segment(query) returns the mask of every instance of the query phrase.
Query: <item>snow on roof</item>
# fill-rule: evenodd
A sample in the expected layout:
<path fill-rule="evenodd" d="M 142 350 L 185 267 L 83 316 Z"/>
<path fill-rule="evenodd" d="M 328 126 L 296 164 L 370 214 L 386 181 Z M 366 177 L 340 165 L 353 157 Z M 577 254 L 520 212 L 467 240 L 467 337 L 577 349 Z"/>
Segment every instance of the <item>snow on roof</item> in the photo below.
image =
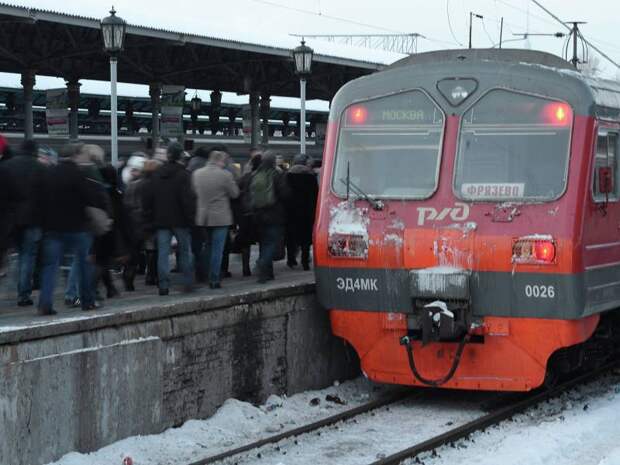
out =
<path fill-rule="evenodd" d="M 142 6 L 140 20 L 143 24 L 128 24 L 128 33 L 152 33 L 175 34 L 179 40 L 191 42 L 195 39 L 203 39 L 221 41 L 219 45 L 225 47 L 244 48 L 244 46 L 260 47 L 264 53 L 288 54 L 290 50 L 299 44 L 299 39 L 284 33 L 276 34 L 263 28 L 249 27 L 233 30 L 228 23 L 225 28 L 218 24 L 206 23 L 201 15 L 171 14 L 169 10 L 160 11 L 150 5 L 150 2 L 135 0 L 132 4 L 133 8 Z M 102 14 L 101 4 L 89 4 L 84 2 L 66 3 L 61 6 L 68 12 L 60 12 L 43 8 L 44 4 L 56 6 L 56 2 L 48 0 L 15 0 L 11 3 L 0 2 L 0 12 L 7 14 L 13 9 L 15 13 L 20 12 L 34 18 L 41 15 L 51 16 L 47 20 L 78 22 L 87 27 L 99 27 L 99 20 L 94 16 Z M 362 63 L 378 65 L 386 65 L 406 56 L 402 54 L 327 42 L 327 41 L 316 40 L 311 43 L 317 60 L 325 60 L 331 57 L 358 61 Z M 145 21 L 144 11 L 148 12 L 149 21 Z M 207 27 L 210 35 L 203 33 Z M 89 18 L 86 14 L 94 15 Z"/>

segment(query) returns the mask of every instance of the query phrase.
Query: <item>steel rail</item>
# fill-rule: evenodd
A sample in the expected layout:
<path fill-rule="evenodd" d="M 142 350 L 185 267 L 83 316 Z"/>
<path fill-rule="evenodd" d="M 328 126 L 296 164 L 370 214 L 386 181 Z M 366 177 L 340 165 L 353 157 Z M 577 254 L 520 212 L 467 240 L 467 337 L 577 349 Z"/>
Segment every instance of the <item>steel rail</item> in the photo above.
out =
<path fill-rule="evenodd" d="M 458 427 L 398 452 L 373 462 L 369 465 L 398 465 L 404 460 L 414 458 L 421 453 L 431 451 L 448 444 L 464 438 L 475 432 L 483 430 L 510 418 L 519 413 L 544 401 L 555 397 L 577 386 L 594 380 L 614 368 L 620 366 L 620 362 L 615 361 L 597 369 L 566 381 L 548 389 L 535 391 L 524 399 L 519 400 L 514 403 L 498 409 Z"/>
<path fill-rule="evenodd" d="M 400 389 L 396 392 L 382 397 L 359 406 L 322 419 L 312 423 L 271 436 L 256 441 L 197 461 L 189 465 L 208 465 L 250 451 L 254 449 L 258 449 L 266 445 L 275 443 L 320 429 L 352 418 L 371 411 L 397 402 L 413 396 L 421 397 L 425 391 L 413 391 L 405 389 Z"/>

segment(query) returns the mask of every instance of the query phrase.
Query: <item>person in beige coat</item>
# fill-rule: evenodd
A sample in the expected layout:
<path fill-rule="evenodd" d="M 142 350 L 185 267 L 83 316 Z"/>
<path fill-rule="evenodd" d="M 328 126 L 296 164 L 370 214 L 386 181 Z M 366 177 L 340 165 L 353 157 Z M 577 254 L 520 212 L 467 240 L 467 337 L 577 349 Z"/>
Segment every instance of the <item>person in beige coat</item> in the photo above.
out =
<path fill-rule="evenodd" d="M 230 226 L 234 223 L 230 200 L 238 197 L 239 189 L 231 173 L 225 169 L 228 155 L 224 152 L 218 151 L 213 151 L 206 166 L 195 171 L 192 176 L 192 184 L 197 197 L 196 225 L 201 228 L 203 246 L 200 258 L 208 269 L 209 286 L 213 289 L 220 288 L 220 273 L 224 247 Z"/>

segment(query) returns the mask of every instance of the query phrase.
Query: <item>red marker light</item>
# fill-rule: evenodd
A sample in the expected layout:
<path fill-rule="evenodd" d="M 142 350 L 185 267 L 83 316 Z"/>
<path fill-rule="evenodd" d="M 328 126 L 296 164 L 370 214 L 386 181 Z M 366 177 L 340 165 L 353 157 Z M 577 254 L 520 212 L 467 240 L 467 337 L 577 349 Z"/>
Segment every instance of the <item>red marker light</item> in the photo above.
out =
<path fill-rule="evenodd" d="M 551 264 L 555 263 L 556 257 L 556 247 L 555 242 L 552 238 L 546 239 L 525 236 L 514 241 L 513 248 L 512 262 L 523 264 Z"/>
<path fill-rule="evenodd" d="M 535 259 L 540 261 L 547 262 L 552 262 L 555 258 L 555 246 L 553 242 L 547 241 L 538 241 L 534 243 L 534 254 Z"/>
<path fill-rule="evenodd" d="M 355 105 L 350 107 L 348 111 L 348 118 L 350 123 L 358 125 L 365 124 L 368 118 L 368 111 L 366 107 L 361 105 Z"/>
<path fill-rule="evenodd" d="M 572 111 L 570 107 L 566 104 L 562 103 L 551 103 L 546 106 L 544 111 L 544 115 L 545 121 L 551 124 L 558 125 L 569 125 L 572 117 Z"/>

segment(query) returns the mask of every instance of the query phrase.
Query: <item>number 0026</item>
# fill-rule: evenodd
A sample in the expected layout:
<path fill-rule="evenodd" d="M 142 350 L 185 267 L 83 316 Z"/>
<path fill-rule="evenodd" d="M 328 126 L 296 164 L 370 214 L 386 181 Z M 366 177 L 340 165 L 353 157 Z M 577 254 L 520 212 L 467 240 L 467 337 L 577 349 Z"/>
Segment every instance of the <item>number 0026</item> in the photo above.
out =
<path fill-rule="evenodd" d="M 529 284 L 525 286 L 525 293 L 526 297 L 531 298 L 555 298 L 555 289 L 553 285 L 548 286 L 544 285 L 529 285 Z"/>

